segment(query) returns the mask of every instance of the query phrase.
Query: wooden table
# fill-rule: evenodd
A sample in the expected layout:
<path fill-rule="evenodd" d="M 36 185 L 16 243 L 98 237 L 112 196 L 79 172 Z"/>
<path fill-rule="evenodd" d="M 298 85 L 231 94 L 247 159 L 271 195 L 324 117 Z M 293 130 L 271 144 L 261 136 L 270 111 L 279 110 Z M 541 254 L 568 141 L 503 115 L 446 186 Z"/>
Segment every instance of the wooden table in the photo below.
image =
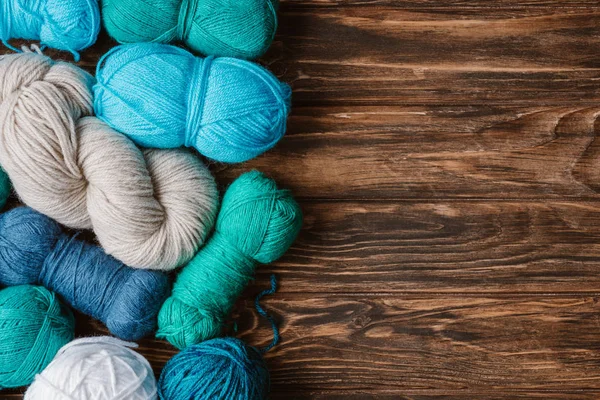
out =
<path fill-rule="evenodd" d="M 253 296 L 267 286 L 270 272 L 279 276 L 280 291 L 263 302 L 281 324 L 282 344 L 267 354 L 276 399 L 311 398 L 498 399 L 502 398 L 595 399 L 600 396 L 600 142 L 596 140 L 600 127 L 600 1 L 589 0 L 283 0 L 281 5 L 279 35 L 263 62 L 295 90 L 287 137 L 270 153 L 240 166 L 211 165 L 222 188 L 245 170 L 257 168 L 277 179 L 280 184 L 293 190 L 305 213 L 304 229 L 287 256 L 262 270 L 237 306 L 238 336 L 256 346 L 268 343 L 272 333 L 253 308 Z M 175 352 L 166 342 L 143 340 L 141 349 L 158 371 Z M 81 65 L 92 69 L 99 56 L 112 45 L 106 38 L 84 56 Z M 103 332 L 102 326 L 80 317 L 79 335 Z"/>

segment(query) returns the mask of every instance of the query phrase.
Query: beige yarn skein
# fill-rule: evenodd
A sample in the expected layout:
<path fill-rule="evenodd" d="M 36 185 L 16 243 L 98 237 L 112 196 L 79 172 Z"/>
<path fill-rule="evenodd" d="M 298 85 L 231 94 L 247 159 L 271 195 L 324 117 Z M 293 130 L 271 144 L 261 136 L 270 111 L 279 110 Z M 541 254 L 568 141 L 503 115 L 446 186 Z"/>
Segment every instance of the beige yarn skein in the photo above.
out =
<path fill-rule="evenodd" d="M 24 203 L 71 228 L 93 229 L 104 250 L 130 267 L 165 270 L 170 270 L 188 261 L 203 243 L 212 227 L 217 213 L 218 193 L 214 179 L 200 159 L 185 150 L 140 150 L 128 139 L 91 115 L 93 108 L 92 86 L 95 78 L 78 67 L 64 62 L 56 62 L 40 54 L 24 53 L 0 56 L 0 163 L 8 174 L 17 193 Z"/>

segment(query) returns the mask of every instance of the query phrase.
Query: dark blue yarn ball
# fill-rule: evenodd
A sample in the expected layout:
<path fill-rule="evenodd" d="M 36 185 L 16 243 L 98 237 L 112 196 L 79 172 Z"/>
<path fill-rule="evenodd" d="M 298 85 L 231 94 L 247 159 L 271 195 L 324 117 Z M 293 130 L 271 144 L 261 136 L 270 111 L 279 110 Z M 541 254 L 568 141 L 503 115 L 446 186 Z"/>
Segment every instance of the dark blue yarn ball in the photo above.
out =
<path fill-rule="evenodd" d="M 164 400 L 189 400 L 212 399 L 235 400 L 259 400 L 268 398 L 270 386 L 270 378 L 266 364 L 259 350 L 246 344 L 238 339 L 229 337 L 209 340 L 186 348 L 171 359 L 164 368 L 159 380 L 159 397 Z"/>
<path fill-rule="evenodd" d="M 44 215 L 26 207 L 20 207 L 0 215 L 0 284 L 8 286 L 26 284 L 41 284 L 57 293 L 74 308 L 103 322 L 114 335 L 126 340 L 136 340 L 151 333 L 156 330 L 158 311 L 170 292 L 168 277 L 163 272 L 147 270 L 139 270 L 128 267 L 106 253 L 99 247 L 85 242 L 63 233 L 58 223 Z"/>

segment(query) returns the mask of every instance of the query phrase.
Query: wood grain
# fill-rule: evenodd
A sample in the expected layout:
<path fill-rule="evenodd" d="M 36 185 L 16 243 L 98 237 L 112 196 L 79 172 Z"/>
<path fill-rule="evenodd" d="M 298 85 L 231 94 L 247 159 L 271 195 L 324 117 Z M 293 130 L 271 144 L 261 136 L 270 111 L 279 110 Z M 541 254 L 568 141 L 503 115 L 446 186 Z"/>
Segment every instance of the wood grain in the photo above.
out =
<path fill-rule="evenodd" d="M 600 283 L 600 145 L 598 141 L 600 104 L 600 3 L 596 0 L 455 0 L 281 0 L 279 34 L 262 63 L 293 87 L 293 110 L 287 136 L 274 150 L 240 167 L 210 163 L 222 189 L 243 171 L 258 167 L 296 194 L 305 214 L 305 227 L 286 256 L 272 265 L 260 268 L 255 281 L 242 297 L 232 316 L 239 328 L 237 335 L 255 345 L 265 345 L 272 336 L 267 326 L 254 312 L 251 300 L 267 283 L 268 274 L 275 272 L 279 276 L 280 292 L 264 302 L 281 324 L 283 343 L 268 355 L 275 399 L 600 399 L 600 347 L 598 338 Z M 176 350 L 163 341 L 142 340 L 140 350 L 152 363 L 157 373 Z M 92 73 L 100 56 L 115 44 L 104 33 L 96 46 L 83 54 L 80 65 Z M 107 332 L 102 325 L 79 315 L 77 333 L 80 337 Z M 21 391 L 0 393 L 0 399 L 19 399 Z M 49 51 L 50 56 L 72 61 L 71 55 Z"/>
<path fill-rule="evenodd" d="M 441 297 L 368 295 L 354 296 L 335 296 L 279 295 L 263 302 L 280 323 L 283 342 L 267 359 L 272 375 L 274 398 L 326 398 L 351 394 L 356 398 L 384 395 L 397 398 L 458 398 L 467 394 L 487 399 L 540 397 L 553 398 L 592 398 L 600 389 L 600 344 L 597 339 L 599 305 L 596 297 L 571 296 L 546 298 L 528 296 L 510 299 L 482 296 Z M 252 301 L 240 302 L 239 337 L 254 345 L 260 346 L 267 343 L 271 334 L 266 324 L 254 311 Z M 164 364 L 176 351 L 162 341 L 145 340 L 140 343 L 139 351 L 150 360 L 158 373 Z M 564 397 L 550 394 L 558 391 L 572 394 Z M 80 321 L 89 324 L 84 317 Z"/>
<path fill-rule="evenodd" d="M 443 293 L 504 293 L 513 297 L 525 293 L 584 293 L 595 294 L 600 291 L 600 203 L 564 202 L 527 203 L 509 202 L 488 203 L 479 201 L 435 203 L 407 202 L 333 202 L 303 203 L 305 222 L 301 235 L 285 257 L 271 266 L 259 268 L 258 281 L 267 282 L 269 273 L 277 273 L 281 278 L 280 292 L 285 293 L 428 293 L 431 297 Z"/>
<path fill-rule="evenodd" d="M 597 50 L 600 39 L 600 12 L 596 7 L 567 9 L 557 8 L 481 8 L 407 9 L 392 2 L 370 7 L 350 4 L 340 7 L 306 8 L 291 2 L 282 7 L 280 35 L 264 61 L 285 80 L 293 84 L 295 105 L 319 105 L 480 104 L 555 104 L 585 100 L 598 101 L 598 77 L 600 64 Z"/>
<path fill-rule="evenodd" d="M 263 170 L 294 191 L 299 198 L 374 199 L 564 199 L 599 199 L 600 144 L 597 140 L 599 107 L 581 105 L 568 107 L 447 106 L 425 107 L 416 106 L 330 107 L 296 109 L 290 120 L 290 135 L 269 153 L 241 166 L 216 167 L 223 182 L 230 181 L 250 167 Z"/>

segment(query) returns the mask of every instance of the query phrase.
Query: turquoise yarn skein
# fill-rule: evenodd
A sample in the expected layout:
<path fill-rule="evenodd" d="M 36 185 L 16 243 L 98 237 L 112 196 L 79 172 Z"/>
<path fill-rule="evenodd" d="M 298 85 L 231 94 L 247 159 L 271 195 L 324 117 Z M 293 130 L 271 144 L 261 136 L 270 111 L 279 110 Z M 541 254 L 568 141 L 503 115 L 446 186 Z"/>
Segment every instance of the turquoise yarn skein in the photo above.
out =
<path fill-rule="evenodd" d="M 79 60 L 78 52 L 95 44 L 100 28 L 100 16 L 98 0 L 1 0 L 0 5 L 0 38 L 7 47 L 16 50 L 13 46 L 7 44 L 9 40 L 15 38 L 40 41 L 42 45 L 70 52 Z"/>
<path fill-rule="evenodd" d="M 30 384 L 37 373 L 41 372 L 52 360 L 60 348 L 73 339 L 75 322 L 71 311 L 60 302 L 55 294 L 42 287 L 26 285 L 0 289 L 0 388 L 12 388 Z"/>
<path fill-rule="evenodd" d="M 27 284 L 41 284 L 57 293 L 74 308 L 103 322 L 113 334 L 127 340 L 136 340 L 153 332 L 156 328 L 158 312 L 162 303 L 169 294 L 170 287 L 168 277 L 162 272 L 130 268 L 108 255 L 100 247 L 89 244 L 63 233 L 58 223 L 44 215 L 27 207 L 19 207 L 0 215 L 0 284 L 7 286 Z"/>
<path fill-rule="evenodd" d="M 278 0 L 107 0 L 103 0 L 102 5 L 103 22 L 109 34 L 121 43 L 152 42 L 168 43 L 177 41 L 185 43 L 188 47 L 197 52 L 208 55 L 223 56 L 251 59 L 257 58 L 266 52 L 273 40 L 277 26 Z"/>
<path fill-rule="evenodd" d="M 287 190 L 278 190 L 275 182 L 256 170 L 242 175 L 230 185 L 224 196 L 215 231 L 209 241 L 183 269 L 176 280 L 171 297 L 166 300 L 159 313 L 157 337 L 164 338 L 180 349 L 217 336 L 221 333 L 223 324 L 236 300 L 252 278 L 257 265 L 273 262 L 284 254 L 294 241 L 302 225 L 302 214 L 298 204 Z"/>
<path fill-rule="evenodd" d="M 210 159 L 229 163 L 242 162 L 258 156 L 274 146 L 285 133 L 287 116 L 290 109 L 291 89 L 265 69 L 256 64 L 233 58 L 199 58 L 184 50 L 173 46 L 153 43 L 118 46 L 107 53 L 98 64 L 96 78 L 94 107 L 96 115 L 114 129 L 126 135 L 138 144 L 145 147 L 172 148 L 183 146 L 193 147 Z"/>

